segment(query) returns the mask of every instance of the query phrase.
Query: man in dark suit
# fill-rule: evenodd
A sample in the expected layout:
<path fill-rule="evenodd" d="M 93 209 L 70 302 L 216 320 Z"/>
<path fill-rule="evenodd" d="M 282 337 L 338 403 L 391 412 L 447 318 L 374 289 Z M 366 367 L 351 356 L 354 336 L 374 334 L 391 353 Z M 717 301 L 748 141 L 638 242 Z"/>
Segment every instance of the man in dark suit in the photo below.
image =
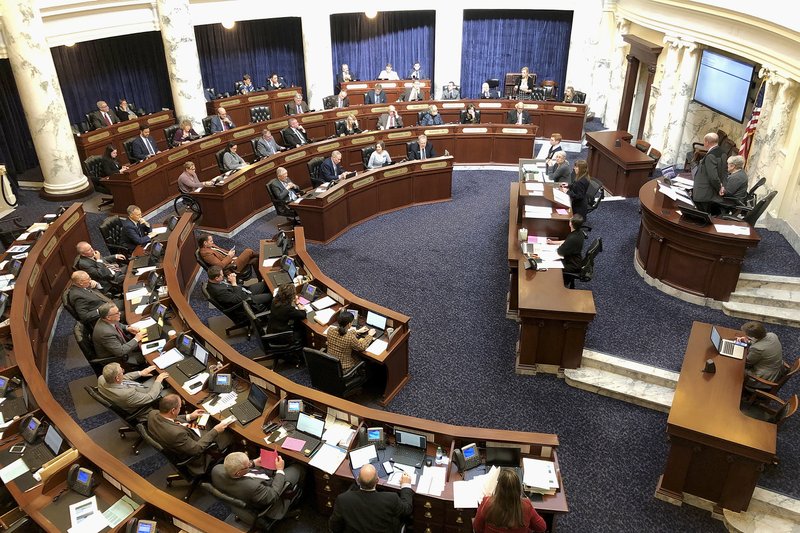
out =
<path fill-rule="evenodd" d="M 146 331 L 125 324 L 119 321 L 121 314 L 118 307 L 112 303 L 105 303 L 98 308 L 99 319 L 95 325 L 92 334 L 92 339 L 98 358 L 105 358 L 116 357 L 130 365 L 143 365 L 145 361 L 140 349 L 140 342 L 146 336 Z"/>
<path fill-rule="evenodd" d="M 234 452 L 227 455 L 223 464 L 216 465 L 212 470 L 211 481 L 215 488 L 225 494 L 246 502 L 254 514 L 259 513 L 269 507 L 266 516 L 274 520 L 280 520 L 285 516 L 289 508 L 290 500 L 281 498 L 281 492 L 286 484 L 300 484 L 304 476 L 304 468 L 300 465 L 295 463 L 285 468 L 285 461 L 280 455 L 275 459 L 275 471 L 268 470 L 261 466 L 260 457 L 250 460 L 244 452 Z"/>
<path fill-rule="evenodd" d="M 420 63 L 418 61 L 414 63 L 407 77 L 408 79 L 412 79 L 417 80 L 425 79 L 425 75 L 421 69 Z"/>
<path fill-rule="evenodd" d="M 288 107 L 288 115 L 296 115 L 309 112 L 309 107 L 307 103 L 303 101 L 303 97 L 300 93 L 296 93 L 293 101 Z"/>
<path fill-rule="evenodd" d="M 98 111 L 92 112 L 90 115 L 90 120 L 92 128 L 95 129 L 107 127 L 119 122 L 119 120 L 115 113 L 111 111 L 108 105 L 105 101 L 98 101 L 97 104 Z"/>
<path fill-rule="evenodd" d="M 76 267 L 88 273 L 91 278 L 107 287 L 112 285 L 121 289 L 122 283 L 125 277 L 125 268 L 120 266 L 117 262 L 127 259 L 123 254 L 115 254 L 104 257 L 100 255 L 99 251 L 94 250 L 91 244 L 82 240 L 76 246 L 76 250 L 79 255 L 77 260 Z"/>
<path fill-rule="evenodd" d="M 379 130 L 398 128 L 403 128 L 403 121 L 401 116 L 396 111 L 395 105 L 389 105 L 388 112 L 381 115 L 378 120 L 377 126 Z"/>
<path fill-rule="evenodd" d="M 115 112 L 120 121 L 134 120 L 138 117 L 137 113 L 129 107 L 127 100 L 123 98 L 119 100 L 119 104 L 115 110 Z"/>
<path fill-rule="evenodd" d="M 442 94 L 442 100 L 456 100 L 460 98 L 460 93 L 458 88 L 456 88 L 454 81 L 450 81 L 447 86 L 444 90 Z"/>
<path fill-rule="evenodd" d="M 150 135 L 150 129 L 145 123 L 140 126 L 140 135 L 134 139 L 131 145 L 131 155 L 137 162 L 142 161 L 158 153 L 159 151 L 155 142 Z"/>
<path fill-rule="evenodd" d="M 99 284 L 91 279 L 86 271 L 76 270 L 71 277 L 72 286 L 68 291 L 67 296 L 67 300 L 73 308 L 78 316 L 78 320 L 91 328 L 95 323 L 99 317 L 99 308 L 104 304 L 112 304 L 119 308 L 124 308 L 124 302 L 121 300 L 113 300 L 99 289 Z"/>
<path fill-rule="evenodd" d="M 272 294 L 264 282 L 258 282 L 247 287 L 238 286 L 235 272 L 232 268 L 226 275 L 221 266 L 215 265 L 208 268 L 208 280 L 207 289 L 210 297 L 223 308 L 230 308 L 244 301 L 248 302 L 256 313 L 268 310 L 272 302 Z"/>
<path fill-rule="evenodd" d="M 386 94 L 383 90 L 381 83 L 376 84 L 374 89 L 369 91 L 365 95 L 364 100 L 366 105 L 383 104 L 387 102 Z"/>
<path fill-rule="evenodd" d="M 414 80 L 413 85 L 405 90 L 402 100 L 406 102 L 413 101 L 418 101 L 426 99 L 425 96 L 424 91 L 421 87 L 419 80 Z"/>
<path fill-rule="evenodd" d="M 520 101 L 515 104 L 515 109 L 508 112 L 507 124 L 515 124 L 522 125 L 530 123 L 530 117 L 528 112 L 524 110 L 524 103 Z"/>
<path fill-rule="evenodd" d="M 182 399 L 176 394 L 168 394 L 161 398 L 158 410 L 151 410 L 147 417 L 147 428 L 150 435 L 166 449 L 185 459 L 196 457 L 189 464 L 190 470 L 197 475 L 205 471 L 211 458 L 204 454 L 205 449 L 213 442 L 217 443 L 219 450 L 223 450 L 231 444 L 234 439 L 225 430 L 232 421 L 218 423 L 211 429 L 199 436 L 188 426 L 188 422 L 197 421 L 205 412 L 201 408 L 185 415 L 180 415 L 183 404 Z"/>
<path fill-rule="evenodd" d="M 305 129 L 301 126 L 296 118 L 290 118 L 288 127 L 285 128 L 281 131 L 284 142 L 288 147 L 298 147 L 309 143 L 310 140 L 307 136 Z"/>
<path fill-rule="evenodd" d="M 271 195 L 280 203 L 287 204 L 297 199 L 302 192 L 300 188 L 289 179 L 288 172 L 284 167 L 279 167 L 276 172 L 277 177 L 269 182 L 268 185 Z"/>
<path fill-rule="evenodd" d="M 267 81 L 267 87 L 266 85 L 267 90 L 277 90 L 285 88 L 286 86 L 282 78 L 276 73 L 272 73 L 270 77 Z"/>
<path fill-rule="evenodd" d="M 500 98 L 500 94 L 499 90 L 495 89 L 490 89 L 489 84 L 485 81 L 482 85 L 481 92 L 479 97 L 482 99 L 493 99 Z"/>
<path fill-rule="evenodd" d="M 235 128 L 235 125 L 227 114 L 225 107 L 220 107 L 217 109 L 217 113 L 211 120 L 211 124 L 210 128 L 212 134 L 215 133 Z"/>
<path fill-rule="evenodd" d="M 122 219 L 122 245 L 127 248 L 130 255 L 138 245 L 145 245 L 150 242 L 149 234 L 151 230 L 149 223 L 143 218 L 141 210 L 137 205 L 131 205 L 127 207 L 128 219 Z"/>
<path fill-rule="evenodd" d="M 704 147 L 707 151 L 706 155 L 700 161 L 696 169 L 692 194 L 692 199 L 699 209 L 708 212 L 718 213 L 718 207 L 714 200 L 720 197 L 718 196 L 727 175 L 726 167 L 727 162 L 718 143 L 718 137 L 716 133 L 707 133 L 704 138 Z"/>
<path fill-rule="evenodd" d="M 355 81 L 356 79 L 355 73 L 351 72 L 347 64 L 342 64 L 341 69 L 337 75 L 336 82 L 337 80 L 336 87 L 337 91 L 341 89 L 341 85 L 346 82 Z"/>
<path fill-rule="evenodd" d="M 357 486 L 337 496 L 329 524 L 330 530 L 334 533 L 398 533 L 405 518 L 410 517 L 413 509 L 413 493 L 410 476 L 405 473 L 400 478 L 401 488 L 400 493 L 376 491 L 378 477 L 375 467 L 371 464 L 366 464 L 360 470 L 357 481 Z"/>
<path fill-rule="evenodd" d="M 545 162 L 547 168 L 547 172 L 550 173 L 551 171 L 551 167 L 555 165 L 555 154 L 560 151 L 564 151 L 560 144 L 563 136 L 559 133 L 553 133 L 549 139 L 550 147 L 547 154 Z"/>
<path fill-rule="evenodd" d="M 268 157 L 286 149 L 285 147 L 278 145 L 269 129 L 264 129 L 262 132 L 262 136 L 257 140 L 255 149 L 257 157 L 261 159 L 262 158 Z"/>
<path fill-rule="evenodd" d="M 411 151 L 409 159 L 414 160 L 427 159 L 436 157 L 432 144 L 428 143 L 426 135 L 423 134 L 418 136 L 418 141 L 412 144 L 410 149 Z"/>
<path fill-rule="evenodd" d="M 321 178 L 325 182 L 329 182 L 334 180 L 343 178 L 347 172 L 341 164 L 342 154 L 338 151 L 333 151 L 330 157 L 324 160 L 319 169 Z"/>
<path fill-rule="evenodd" d="M 336 108 L 340 108 L 349 107 L 350 103 L 347 94 L 347 90 L 342 90 L 338 94 L 333 107 Z"/>

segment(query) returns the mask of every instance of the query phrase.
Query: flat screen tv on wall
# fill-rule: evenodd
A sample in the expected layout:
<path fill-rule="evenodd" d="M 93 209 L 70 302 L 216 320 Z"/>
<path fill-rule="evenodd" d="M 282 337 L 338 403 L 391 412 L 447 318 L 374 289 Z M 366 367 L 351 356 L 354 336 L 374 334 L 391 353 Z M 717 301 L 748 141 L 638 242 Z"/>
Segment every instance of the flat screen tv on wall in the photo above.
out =
<path fill-rule="evenodd" d="M 703 50 L 695 86 L 694 101 L 699 103 L 736 121 L 743 122 L 754 72 L 755 64 L 727 56 L 711 50 Z"/>

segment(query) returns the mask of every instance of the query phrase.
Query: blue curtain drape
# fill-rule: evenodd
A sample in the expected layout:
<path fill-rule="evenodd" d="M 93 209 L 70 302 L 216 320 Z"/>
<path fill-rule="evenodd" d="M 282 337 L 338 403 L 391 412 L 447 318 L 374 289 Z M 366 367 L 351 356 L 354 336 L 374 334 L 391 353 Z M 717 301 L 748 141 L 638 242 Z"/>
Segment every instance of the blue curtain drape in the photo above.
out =
<path fill-rule="evenodd" d="M 78 43 L 72 47 L 60 46 L 51 49 L 56 70 L 61 86 L 71 124 L 84 120 L 84 114 L 97 109 L 96 104 L 97 100 L 106 100 L 112 109 L 122 97 L 148 112 L 152 112 L 165 108 L 173 108 L 169 79 L 161 36 L 159 32 L 147 32 Z"/>
<path fill-rule="evenodd" d="M 500 89 L 502 94 L 505 73 L 510 72 L 519 72 L 522 66 L 528 66 L 537 76 L 537 84 L 546 79 L 557 81 L 561 95 L 565 84 L 573 15 L 570 11 L 498 10 L 466 10 L 464 14 L 463 33 L 461 95 L 472 97 L 479 95 L 481 85 L 486 79 L 495 78 L 500 79 Z"/>
<path fill-rule="evenodd" d="M 306 88 L 301 19 L 296 17 L 264 20 L 244 21 L 237 22 L 233 29 L 227 30 L 220 24 L 213 24 L 194 27 L 204 87 L 214 87 L 218 93 L 233 92 L 235 82 L 242 79 L 242 75 L 246 73 L 250 75 L 256 87 L 265 86 L 267 78 L 274 72 L 283 77 L 288 85 L 292 84 Z"/>
<path fill-rule="evenodd" d="M 400 11 L 396 12 L 381 12 L 373 19 L 369 19 L 362 13 L 335 14 L 330 17 L 333 64 L 331 73 L 334 79 L 340 68 L 341 64 L 346 63 L 360 80 L 375 79 L 387 63 L 391 63 L 402 79 L 407 76 L 415 61 L 419 61 L 424 74 L 429 78 L 433 76 L 435 31 L 435 11 Z"/>
<path fill-rule="evenodd" d="M 38 165 L 38 161 L 24 113 L 11 67 L 9 59 L 2 59 L 0 63 L 0 163 L 6 165 L 9 174 L 16 175 Z"/>

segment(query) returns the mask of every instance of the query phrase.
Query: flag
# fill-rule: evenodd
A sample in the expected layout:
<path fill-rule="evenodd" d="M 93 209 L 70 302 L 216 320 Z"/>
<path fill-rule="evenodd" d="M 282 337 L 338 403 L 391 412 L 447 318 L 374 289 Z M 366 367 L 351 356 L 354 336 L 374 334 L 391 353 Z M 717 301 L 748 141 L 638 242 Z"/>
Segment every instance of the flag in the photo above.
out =
<path fill-rule="evenodd" d="M 753 106 L 751 118 L 746 126 L 742 139 L 740 148 L 738 154 L 744 157 L 746 163 L 749 156 L 754 136 L 758 123 L 763 102 L 765 83 L 762 81 Z"/>

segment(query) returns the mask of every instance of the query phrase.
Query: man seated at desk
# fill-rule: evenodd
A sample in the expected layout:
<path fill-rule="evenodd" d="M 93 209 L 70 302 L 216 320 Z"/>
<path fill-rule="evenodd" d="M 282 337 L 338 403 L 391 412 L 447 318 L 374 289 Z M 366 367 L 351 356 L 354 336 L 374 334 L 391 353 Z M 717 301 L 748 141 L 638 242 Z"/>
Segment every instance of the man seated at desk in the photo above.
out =
<path fill-rule="evenodd" d="M 737 341 L 747 343 L 748 348 L 745 366 L 745 371 L 748 377 L 745 381 L 745 388 L 755 388 L 768 389 L 770 388 L 751 378 L 754 377 L 774 382 L 780 378 L 784 371 L 783 367 L 782 346 L 776 334 L 765 330 L 763 323 L 755 321 L 744 323 L 741 329 L 745 336 L 737 337 Z"/>
<path fill-rule="evenodd" d="M 119 100 L 119 102 L 115 112 L 120 121 L 134 120 L 138 118 L 137 114 L 134 110 L 129 107 L 127 100 L 123 98 Z"/>
<path fill-rule="evenodd" d="M 140 135 L 131 142 L 130 149 L 134 162 L 140 162 L 159 153 L 159 151 L 156 143 L 150 135 L 150 127 L 145 124 L 140 124 Z"/>
<path fill-rule="evenodd" d="M 429 126 L 442 125 L 443 123 L 441 115 L 438 113 L 438 109 L 436 105 L 430 105 L 427 113 L 423 117 L 421 124 L 423 126 Z"/>
<path fill-rule="evenodd" d="M 410 88 L 407 88 L 404 92 L 403 96 L 402 101 L 408 102 L 415 101 L 420 101 L 425 99 L 423 91 L 420 84 L 419 80 L 415 80 Z"/>
<path fill-rule="evenodd" d="M 303 101 L 303 96 L 299 93 L 295 93 L 293 101 L 288 107 L 288 115 L 295 115 L 309 112 L 309 107 L 307 103 Z"/>
<path fill-rule="evenodd" d="M 211 266 L 218 266 L 224 269 L 229 265 L 234 264 L 236 273 L 241 274 L 249 270 L 250 265 L 258 267 L 258 255 L 250 248 L 246 248 L 237 256 L 234 248 L 227 250 L 222 249 L 214 244 L 213 235 L 209 234 L 201 234 L 198 240 L 199 255 L 204 262 Z"/>
<path fill-rule="evenodd" d="M 130 255 L 135 249 L 139 245 L 143 246 L 150 242 L 149 232 L 151 231 L 150 224 L 143 218 L 141 209 L 135 205 L 130 205 L 127 209 L 128 218 L 121 221 L 122 225 L 122 244 L 128 251 Z"/>
<path fill-rule="evenodd" d="M 194 163 L 190 161 L 184 162 L 184 170 L 178 178 L 178 189 L 183 194 L 190 194 L 201 188 L 213 186 L 215 184 L 213 180 L 204 181 L 200 181 L 196 173 L 196 167 Z"/>
<path fill-rule="evenodd" d="M 431 143 L 428 143 L 426 135 L 423 134 L 418 136 L 418 141 L 412 144 L 410 148 L 409 160 L 422 160 L 437 157 Z"/>
<path fill-rule="evenodd" d="M 375 329 L 370 329 L 367 331 L 366 325 L 361 331 L 357 331 L 352 325 L 355 316 L 349 312 L 345 311 L 339 313 L 338 322 L 338 326 L 330 326 L 327 330 L 326 334 L 327 342 L 327 353 L 341 361 L 342 371 L 346 373 L 360 362 L 353 354 L 353 349 L 362 352 L 368 348 L 372 342 L 375 334 Z M 366 334 L 360 338 L 358 334 Z"/>
<path fill-rule="evenodd" d="M 237 285 L 236 274 L 232 271 L 224 275 L 222 267 L 215 265 L 208 268 L 208 282 L 207 289 L 211 298 L 225 309 L 230 308 L 243 301 L 247 301 L 252 307 L 254 312 L 258 313 L 268 309 L 272 302 L 272 294 L 264 282 L 258 282 L 247 287 Z"/>
<path fill-rule="evenodd" d="M 319 169 L 320 175 L 323 182 L 329 182 L 338 179 L 343 179 L 347 173 L 347 172 L 341 164 L 342 156 L 341 152 L 337 150 L 332 152 L 330 157 L 324 160 Z"/>
<path fill-rule="evenodd" d="M 265 128 L 262 132 L 262 136 L 257 140 L 255 148 L 256 156 L 260 159 L 268 157 L 286 149 L 285 147 L 279 145 L 275 140 L 270 130 Z"/>
<path fill-rule="evenodd" d="M 299 123 L 295 117 L 289 119 L 288 126 L 281 131 L 283 137 L 284 143 L 290 147 L 298 147 L 309 143 L 310 141 L 304 128 Z"/>
<path fill-rule="evenodd" d="M 460 93 L 458 88 L 456 88 L 454 81 L 450 81 L 445 89 L 443 90 L 442 97 L 443 100 L 458 100 L 460 97 Z"/>
<path fill-rule="evenodd" d="M 425 79 L 425 75 L 421 69 L 420 61 L 415 61 L 407 77 L 408 79 L 417 80 Z"/>
<path fill-rule="evenodd" d="M 192 421 L 196 421 L 206 412 L 200 408 L 185 415 L 180 415 L 184 403 L 179 395 L 172 393 L 162 397 L 157 410 L 150 411 L 147 417 L 147 429 L 152 438 L 165 448 L 185 459 L 192 457 L 196 457 L 189 465 L 190 470 L 196 474 L 202 473 L 209 465 L 210 457 L 203 452 L 213 442 L 217 443 L 219 450 L 224 450 L 235 440 L 225 430 L 232 421 L 218 423 L 211 429 L 199 436 L 189 425 Z"/>
<path fill-rule="evenodd" d="M 267 82 L 267 90 L 276 90 L 285 88 L 286 86 L 281 77 L 276 73 L 272 73 L 270 77 Z"/>
<path fill-rule="evenodd" d="M 515 109 L 508 112 L 507 124 L 514 124 L 519 125 L 530 124 L 530 117 L 528 112 L 524 110 L 524 103 L 520 101 L 515 104 Z"/>
<path fill-rule="evenodd" d="M 334 108 L 340 108 L 349 107 L 350 104 L 348 95 L 346 90 L 341 90 L 338 95 L 334 103 Z"/>
<path fill-rule="evenodd" d="M 375 85 L 373 90 L 368 91 L 365 95 L 364 99 L 365 105 L 382 104 L 387 103 L 386 94 L 383 90 L 383 86 L 379 83 Z"/>
<path fill-rule="evenodd" d="M 377 79 L 384 80 L 399 80 L 399 76 L 397 72 L 393 70 L 393 67 L 391 63 L 387 63 L 384 69 L 378 75 Z"/>
<path fill-rule="evenodd" d="M 579 273 L 581 269 L 583 261 L 583 246 L 586 236 L 582 229 L 584 218 L 581 214 L 574 214 L 569 221 L 569 226 L 571 231 L 564 240 L 547 240 L 547 244 L 556 244 L 560 245 L 556 252 L 563 258 L 563 273 Z M 565 276 L 565 285 L 567 281 Z"/>
<path fill-rule="evenodd" d="M 145 360 L 141 352 L 140 343 L 145 336 L 147 332 L 120 322 L 120 310 L 114 303 L 105 303 L 98 308 L 99 319 L 93 328 L 92 339 L 98 359 L 114 357 L 127 362 L 128 365 L 140 366 L 144 364 Z"/>
<path fill-rule="evenodd" d="M 735 205 L 744 205 L 747 194 L 748 177 L 743 169 L 745 162 L 743 156 L 735 155 L 727 158 L 727 170 L 729 174 L 723 187 L 721 187 L 719 193 L 722 198 L 723 202 L 731 202 Z"/>
<path fill-rule="evenodd" d="M 360 470 L 356 485 L 336 498 L 332 514 L 329 520 L 329 528 L 334 533 L 352 532 L 371 533 L 399 532 L 403 522 L 411 516 L 413 508 L 413 491 L 411 487 L 411 477 L 405 472 L 400 479 L 401 487 L 400 492 L 376 491 L 376 486 L 379 480 L 377 471 L 372 464 L 366 464 Z"/>
<path fill-rule="evenodd" d="M 99 289 L 99 284 L 95 281 L 91 279 L 87 272 L 80 270 L 76 270 L 71 277 L 72 286 L 68 291 L 67 296 L 67 300 L 77 314 L 79 321 L 91 329 L 99 317 L 99 308 L 104 304 L 109 304 L 114 305 L 118 308 L 124 308 L 124 303 L 121 299 L 113 300 Z"/>
<path fill-rule="evenodd" d="M 226 109 L 223 107 L 219 107 L 217 110 L 217 115 L 212 118 L 211 123 L 210 129 L 212 134 L 215 133 L 225 131 L 230 129 L 235 128 L 235 125 L 228 115 Z"/>
<path fill-rule="evenodd" d="M 288 171 L 283 167 L 278 167 L 276 174 L 276 178 L 270 181 L 267 185 L 273 198 L 279 202 L 285 204 L 295 201 L 302 193 L 301 189 L 296 184 L 292 182 L 288 175 Z"/>
<path fill-rule="evenodd" d="M 112 113 L 106 101 L 98 101 L 96 104 L 98 110 L 90 114 L 91 126 L 95 129 L 107 127 L 119 122 L 119 120 L 115 113 Z"/>
<path fill-rule="evenodd" d="M 305 474 L 304 467 L 296 463 L 286 467 L 284 460 L 279 454 L 275 461 L 275 472 L 262 467 L 260 457 L 252 460 L 243 452 L 234 452 L 225 456 L 224 463 L 214 466 L 211 473 L 211 481 L 215 488 L 225 494 L 246 502 L 251 509 L 253 513 L 257 514 L 269 507 L 266 516 L 274 520 L 281 520 L 289 511 L 290 499 L 281 497 L 281 491 L 286 484 L 301 485 Z"/>
<path fill-rule="evenodd" d="M 395 106 L 391 105 L 388 108 L 388 112 L 381 115 L 378 120 L 377 126 L 379 130 L 398 128 L 403 128 L 403 121 L 401 116 L 397 112 Z"/>
<path fill-rule="evenodd" d="M 98 389 L 101 395 L 120 408 L 131 414 L 158 399 L 163 389 L 163 381 L 170 375 L 166 372 L 162 372 L 153 378 L 152 373 L 157 369 L 154 365 L 149 366 L 140 371 L 125 373 L 121 365 L 115 362 L 105 365 L 101 375 L 98 379 Z M 150 378 L 143 382 L 136 382 L 141 378 Z"/>
<path fill-rule="evenodd" d="M 76 246 L 78 257 L 76 265 L 78 269 L 85 271 L 92 279 L 107 288 L 114 286 L 118 291 L 121 290 L 123 281 L 126 273 L 124 267 L 120 266 L 117 262 L 127 260 L 123 254 L 113 254 L 108 256 L 102 257 L 99 251 L 94 250 L 91 244 L 85 241 L 81 241 Z"/>

